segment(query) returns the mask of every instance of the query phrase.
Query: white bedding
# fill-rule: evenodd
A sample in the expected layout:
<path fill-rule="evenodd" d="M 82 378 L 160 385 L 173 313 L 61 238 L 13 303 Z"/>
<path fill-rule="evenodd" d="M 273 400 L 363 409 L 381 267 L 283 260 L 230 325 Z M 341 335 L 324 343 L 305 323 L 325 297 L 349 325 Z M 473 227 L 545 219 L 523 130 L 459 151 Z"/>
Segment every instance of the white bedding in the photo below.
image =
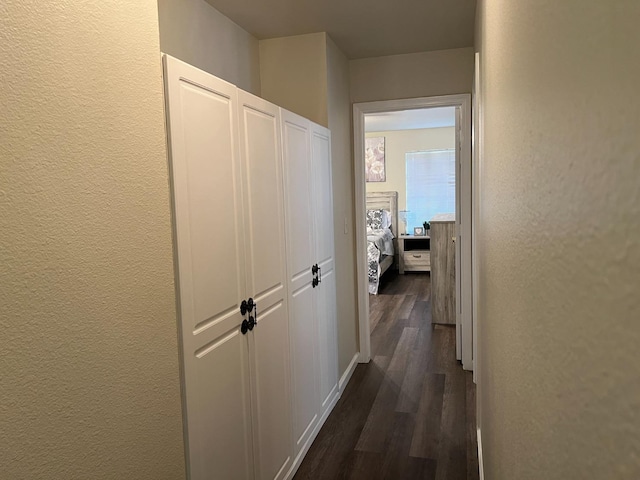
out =
<path fill-rule="evenodd" d="M 376 247 L 380 250 L 383 255 L 394 255 L 393 240 L 394 236 L 389 227 L 381 230 L 374 230 L 367 233 L 367 241 L 374 243 Z"/>
<path fill-rule="evenodd" d="M 367 253 L 368 261 L 369 293 L 373 294 L 377 294 L 381 269 L 380 265 L 383 255 L 390 256 L 394 256 L 393 239 L 394 237 L 390 229 L 386 228 L 381 230 L 375 230 L 369 231 L 367 235 L 368 245 Z"/>

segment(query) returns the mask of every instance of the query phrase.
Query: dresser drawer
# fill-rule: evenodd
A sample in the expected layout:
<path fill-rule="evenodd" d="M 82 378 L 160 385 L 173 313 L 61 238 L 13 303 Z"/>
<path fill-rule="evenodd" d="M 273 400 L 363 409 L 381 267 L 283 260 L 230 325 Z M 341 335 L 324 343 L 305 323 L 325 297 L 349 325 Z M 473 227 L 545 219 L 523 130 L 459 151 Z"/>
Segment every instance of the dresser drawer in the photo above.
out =
<path fill-rule="evenodd" d="M 405 251 L 403 256 L 405 267 L 405 269 L 410 269 L 413 267 L 426 267 L 430 266 L 430 251 L 426 250 L 411 250 L 409 251 Z"/>

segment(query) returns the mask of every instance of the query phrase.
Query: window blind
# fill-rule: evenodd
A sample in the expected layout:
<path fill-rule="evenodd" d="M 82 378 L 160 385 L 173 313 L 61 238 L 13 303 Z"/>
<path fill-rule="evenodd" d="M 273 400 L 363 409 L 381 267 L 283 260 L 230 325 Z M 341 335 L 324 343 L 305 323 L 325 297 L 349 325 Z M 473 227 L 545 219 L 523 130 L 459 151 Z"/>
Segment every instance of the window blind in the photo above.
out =
<path fill-rule="evenodd" d="M 423 222 L 428 221 L 436 214 L 443 213 L 455 213 L 456 204 L 455 173 L 455 149 L 447 149 L 413 152 L 405 153 L 406 167 L 406 202 L 409 222 L 408 226 L 411 234 L 414 226 L 422 226 Z"/>

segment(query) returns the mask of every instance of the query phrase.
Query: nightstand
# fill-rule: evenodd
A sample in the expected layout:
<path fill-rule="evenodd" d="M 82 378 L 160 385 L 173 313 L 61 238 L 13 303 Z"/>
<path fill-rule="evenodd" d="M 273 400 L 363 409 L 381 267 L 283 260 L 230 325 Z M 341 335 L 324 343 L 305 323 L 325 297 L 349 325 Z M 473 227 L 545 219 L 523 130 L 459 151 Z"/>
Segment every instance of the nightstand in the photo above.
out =
<path fill-rule="evenodd" d="M 417 271 L 426 272 L 430 271 L 431 262 L 430 259 L 430 237 L 426 236 L 402 235 L 397 237 L 399 252 L 399 273 L 403 274 L 407 271 Z"/>

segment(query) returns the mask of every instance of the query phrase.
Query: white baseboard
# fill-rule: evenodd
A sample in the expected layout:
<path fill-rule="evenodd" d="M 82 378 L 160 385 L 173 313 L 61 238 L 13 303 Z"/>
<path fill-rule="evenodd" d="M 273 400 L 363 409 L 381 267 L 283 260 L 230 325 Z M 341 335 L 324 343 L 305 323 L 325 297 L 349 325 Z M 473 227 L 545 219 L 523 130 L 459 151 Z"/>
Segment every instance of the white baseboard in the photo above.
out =
<path fill-rule="evenodd" d="M 477 438 L 478 452 L 479 474 L 479 480 L 484 480 L 483 454 L 482 447 L 481 433 L 480 429 L 477 429 Z"/>
<path fill-rule="evenodd" d="M 339 381 L 338 387 L 341 395 L 344 389 L 350 380 L 353 374 L 358 363 L 359 357 L 359 352 L 357 352 L 352 359 L 349 365 L 341 377 Z"/>

